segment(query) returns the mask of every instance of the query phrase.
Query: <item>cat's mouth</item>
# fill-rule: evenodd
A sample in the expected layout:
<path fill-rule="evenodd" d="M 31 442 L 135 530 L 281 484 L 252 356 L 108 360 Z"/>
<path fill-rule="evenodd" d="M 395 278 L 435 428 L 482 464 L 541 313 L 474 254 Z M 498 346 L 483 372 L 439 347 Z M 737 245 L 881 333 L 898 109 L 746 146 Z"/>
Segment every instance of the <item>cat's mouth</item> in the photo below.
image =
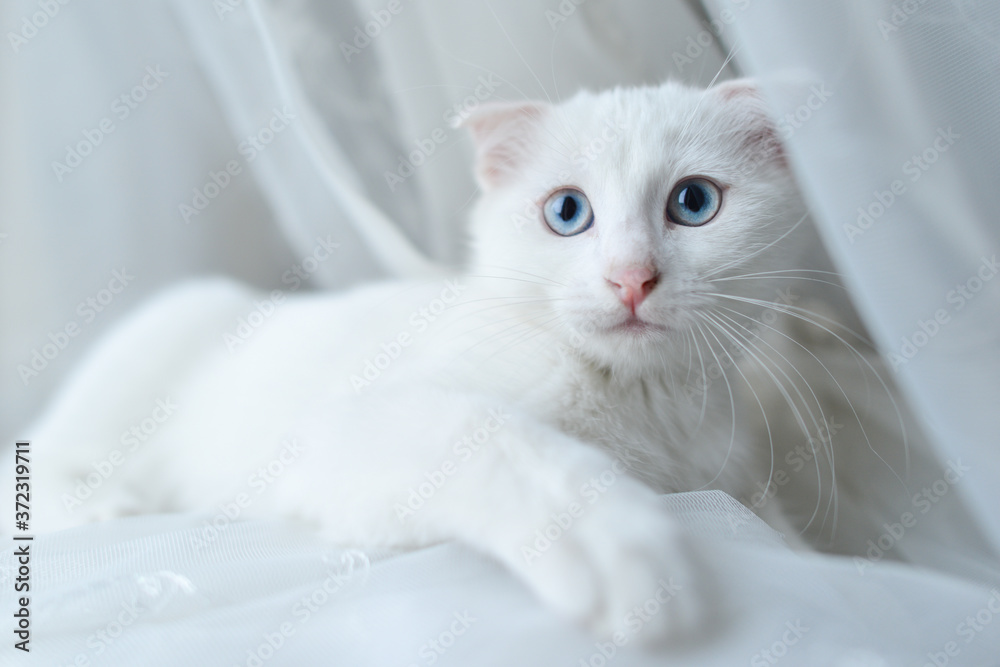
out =
<path fill-rule="evenodd" d="M 654 333 L 662 333 L 667 331 L 667 327 L 644 320 L 631 313 L 626 319 L 610 327 L 611 331 L 633 334 Z"/>

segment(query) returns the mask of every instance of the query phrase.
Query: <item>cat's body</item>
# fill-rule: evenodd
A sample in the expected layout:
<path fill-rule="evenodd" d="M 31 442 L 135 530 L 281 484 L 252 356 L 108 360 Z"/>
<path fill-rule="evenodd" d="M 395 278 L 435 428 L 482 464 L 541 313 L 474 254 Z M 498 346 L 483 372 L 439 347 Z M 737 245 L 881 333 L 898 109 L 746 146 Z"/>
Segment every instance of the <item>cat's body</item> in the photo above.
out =
<path fill-rule="evenodd" d="M 653 637 L 686 627 L 708 603 L 695 556 L 655 497 L 659 493 L 716 487 L 742 498 L 767 476 L 773 462 L 754 435 L 733 424 L 747 408 L 735 380 L 710 380 L 706 367 L 726 364 L 720 315 L 712 326 L 698 313 L 723 305 L 734 318 L 760 307 L 718 299 L 719 291 L 750 299 L 774 294 L 767 280 L 716 282 L 721 277 L 794 267 L 794 232 L 804 212 L 760 102 L 750 85 L 737 82 L 705 92 L 674 86 L 578 96 L 559 108 L 525 104 L 486 107 L 468 121 L 479 148 L 478 175 L 485 192 L 472 217 L 473 257 L 466 273 L 456 278 L 375 285 L 341 295 L 285 297 L 279 304 L 225 282 L 199 283 L 176 291 L 139 313 L 104 342 L 29 436 L 35 442 L 35 521 L 40 531 L 131 513 L 192 509 L 303 518 L 336 542 L 358 546 L 417 546 L 449 539 L 460 539 L 500 558 L 552 606 L 605 633 L 621 628 L 627 610 L 656 594 L 661 582 L 673 576 L 683 590 L 644 632 Z M 690 176 L 704 177 L 724 200 L 713 220 L 699 227 L 664 219 L 665 200 Z M 552 192 L 569 186 L 586 199 L 558 199 L 556 225 L 591 206 L 593 224 L 567 235 L 547 223 Z M 595 150 L 593 140 L 609 125 L 620 129 Z M 240 318 L 254 325 L 235 331 Z"/>

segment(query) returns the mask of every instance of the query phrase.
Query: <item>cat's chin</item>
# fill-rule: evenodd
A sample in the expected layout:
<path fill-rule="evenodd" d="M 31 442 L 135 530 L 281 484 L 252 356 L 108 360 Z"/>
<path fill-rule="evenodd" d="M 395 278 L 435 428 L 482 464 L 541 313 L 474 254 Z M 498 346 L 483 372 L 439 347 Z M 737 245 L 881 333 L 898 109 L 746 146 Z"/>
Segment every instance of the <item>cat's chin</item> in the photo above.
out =
<path fill-rule="evenodd" d="M 623 376 L 644 375 L 662 368 L 672 356 L 673 344 L 679 331 L 670 326 L 631 316 L 612 323 L 591 327 L 592 334 L 586 337 L 585 343 L 580 349 L 583 355 L 599 366 L 611 369 Z"/>

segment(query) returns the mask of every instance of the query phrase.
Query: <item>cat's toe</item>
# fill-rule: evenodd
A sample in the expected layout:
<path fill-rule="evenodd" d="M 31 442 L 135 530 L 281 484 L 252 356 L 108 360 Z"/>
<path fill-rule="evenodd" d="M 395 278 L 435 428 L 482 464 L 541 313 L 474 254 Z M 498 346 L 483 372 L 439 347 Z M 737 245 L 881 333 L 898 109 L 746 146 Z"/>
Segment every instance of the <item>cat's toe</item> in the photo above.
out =
<path fill-rule="evenodd" d="M 602 507 L 595 503 L 593 521 L 581 524 L 581 539 L 602 582 L 603 604 L 589 624 L 595 633 L 620 645 L 629 644 L 653 646 L 682 640 L 686 636 L 701 633 L 710 621 L 710 610 L 713 606 L 710 574 L 688 537 L 665 511 L 654 503 L 616 499 L 609 496 Z"/>
<path fill-rule="evenodd" d="M 629 481 L 590 502 L 577 503 L 574 511 L 550 512 L 545 523 L 537 527 L 516 547 L 516 557 L 505 559 L 549 607 L 577 621 L 604 641 L 623 646 L 627 644 L 653 646 L 681 640 L 686 636 L 700 633 L 709 622 L 714 596 L 711 592 L 710 576 L 686 534 L 657 502 L 654 493 Z"/>

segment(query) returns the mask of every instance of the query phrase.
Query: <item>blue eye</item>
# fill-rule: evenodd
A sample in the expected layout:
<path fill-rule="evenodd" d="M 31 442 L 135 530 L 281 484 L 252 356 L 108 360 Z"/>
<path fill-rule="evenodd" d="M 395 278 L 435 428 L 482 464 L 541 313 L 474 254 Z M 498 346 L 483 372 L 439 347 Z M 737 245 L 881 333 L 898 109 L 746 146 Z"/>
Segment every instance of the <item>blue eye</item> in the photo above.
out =
<path fill-rule="evenodd" d="M 672 190 L 667 203 L 666 212 L 668 220 L 679 225 L 694 227 L 703 225 L 712 220 L 721 208 L 722 200 L 722 192 L 718 186 L 705 178 L 691 177 L 681 180 Z"/>
<path fill-rule="evenodd" d="M 544 204 L 543 212 L 546 223 L 555 233 L 564 236 L 570 236 L 578 234 L 590 228 L 593 224 L 594 216 L 588 199 L 581 191 L 570 188 L 564 188 L 553 193 Z"/>

